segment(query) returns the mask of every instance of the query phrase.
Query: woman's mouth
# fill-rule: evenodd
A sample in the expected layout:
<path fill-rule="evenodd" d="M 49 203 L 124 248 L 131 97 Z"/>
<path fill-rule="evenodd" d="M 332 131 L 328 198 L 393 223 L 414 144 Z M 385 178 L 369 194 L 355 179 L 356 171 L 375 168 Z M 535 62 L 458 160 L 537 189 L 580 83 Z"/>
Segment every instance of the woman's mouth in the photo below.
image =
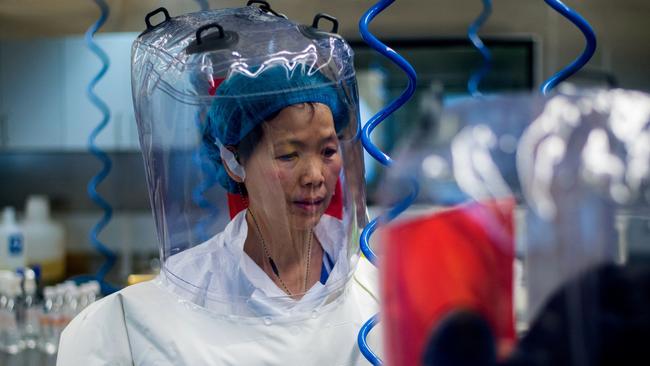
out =
<path fill-rule="evenodd" d="M 304 199 L 294 200 L 293 203 L 296 206 L 300 209 L 306 212 L 313 213 L 313 212 L 317 212 L 320 207 L 324 201 L 324 198 L 312 198 L 314 199 L 308 198 L 310 199 Z"/>

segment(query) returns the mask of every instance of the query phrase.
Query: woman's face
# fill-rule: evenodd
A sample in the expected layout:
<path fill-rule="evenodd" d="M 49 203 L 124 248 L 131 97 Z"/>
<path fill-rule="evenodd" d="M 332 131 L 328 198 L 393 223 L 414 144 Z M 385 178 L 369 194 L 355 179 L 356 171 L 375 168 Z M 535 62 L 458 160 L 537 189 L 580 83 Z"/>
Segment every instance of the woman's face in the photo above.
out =
<path fill-rule="evenodd" d="M 267 221 L 279 225 L 285 224 L 297 229 L 309 229 L 316 225 L 331 201 L 342 165 L 342 159 L 331 110 L 326 105 L 318 103 L 296 105 L 285 108 L 274 118 L 263 125 L 264 133 L 262 139 L 244 164 L 246 175 L 244 183 L 248 192 L 251 209 L 256 213 L 264 213 Z"/>

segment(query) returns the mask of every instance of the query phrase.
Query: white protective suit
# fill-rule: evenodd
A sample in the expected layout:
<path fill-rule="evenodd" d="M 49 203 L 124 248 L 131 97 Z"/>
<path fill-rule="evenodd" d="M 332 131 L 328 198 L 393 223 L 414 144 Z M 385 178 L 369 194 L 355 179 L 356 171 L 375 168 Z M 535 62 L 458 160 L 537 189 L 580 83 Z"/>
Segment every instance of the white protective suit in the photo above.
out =
<path fill-rule="evenodd" d="M 211 310 L 211 305 L 203 300 L 187 301 L 163 272 L 155 280 L 128 287 L 93 304 L 77 316 L 64 331 L 61 338 L 57 366 L 128 365 L 368 365 L 357 346 L 357 333 L 364 322 L 378 311 L 376 270 L 367 260 L 361 259 L 345 290 L 336 300 L 309 311 L 301 309 L 300 314 L 274 318 L 266 317 L 234 317 Z M 223 266 L 223 257 L 241 263 L 241 277 L 213 275 L 209 286 L 221 286 L 227 281 L 235 280 L 253 283 L 258 288 L 251 297 L 251 308 L 265 306 L 264 313 L 269 314 L 269 307 L 277 306 L 277 312 L 282 312 L 282 306 L 265 300 L 281 291 L 242 250 L 247 231 L 245 216 L 243 211 L 231 221 L 224 231 L 205 243 L 170 258 L 172 268 L 186 272 L 182 276 L 203 276 L 210 267 L 211 258 L 219 258 Z M 324 215 L 314 231 L 327 254 L 338 259 L 325 286 L 317 282 L 302 298 L 307 300 L 312 292 L 324 291 L 328 284 L 348 272 L 337 268 L 345 265 L 347 260 L 336 245 L 339 221 Z M 380 329 L 375 329 L 367 339 L 374 351 L 380 351 Z"/>

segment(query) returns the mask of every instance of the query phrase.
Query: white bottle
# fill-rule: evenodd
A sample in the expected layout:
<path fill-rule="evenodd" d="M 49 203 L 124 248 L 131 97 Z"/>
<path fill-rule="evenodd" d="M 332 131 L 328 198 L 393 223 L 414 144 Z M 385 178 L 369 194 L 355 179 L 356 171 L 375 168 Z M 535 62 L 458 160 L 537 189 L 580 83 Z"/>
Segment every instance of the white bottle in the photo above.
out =
<path fill-rule="evenodd" d="M 15 211 L 13 207 L 5 207 L 2 214 L 2 221 L 0 224 L 0 270 L 7 270 L 14 271 L 25 266 L 25 246 L 23 234 L 16 222 Z"/>
<path fill-rule="evenodd" d="M 21 226 L 23 231 L 26 249 L 25 251 L 26 263 L 31 266 L 38 265 L 41 269 L 41 280 L 45 283 L 54 283 L 64 278 L 65 272 L 64 231 L 63 226 L 50 219 L 50 212 L 49 203 L 46 196 L 35 195 L 28 197 L 26 205 L 26 214 Z"/>

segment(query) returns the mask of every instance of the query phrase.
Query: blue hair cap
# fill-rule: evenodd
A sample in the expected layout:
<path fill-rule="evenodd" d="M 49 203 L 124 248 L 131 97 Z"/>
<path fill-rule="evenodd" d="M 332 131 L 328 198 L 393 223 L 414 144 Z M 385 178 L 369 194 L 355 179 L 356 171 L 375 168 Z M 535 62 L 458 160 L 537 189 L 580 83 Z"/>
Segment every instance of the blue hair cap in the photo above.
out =
<path fill-rule="evenodd" d="M 249 74 L 234 72 L 217 88 L 215 96 L 208 113 L 206 127 L 203 137 L 211 159 L 216 164 L 219 183 L 231 193 L 239 193 L 237 183 L 229 177 L 222 164 L 219 149 L 215 144 L 215 140 L 226 146 L 230 145 L 235 146 L 256 127 L 286 107 L 302 103 L 321 103 L 328 106 L 332 113 L 336 132 L 340 132 L 349 123 L 349 112 L 343 91 L 338 89 L 338 84 L 321 73 L 310 69 L 304 65 L 300 65 L 290 71 L 284 66 L 274 66 L 259 72 Z"/>

